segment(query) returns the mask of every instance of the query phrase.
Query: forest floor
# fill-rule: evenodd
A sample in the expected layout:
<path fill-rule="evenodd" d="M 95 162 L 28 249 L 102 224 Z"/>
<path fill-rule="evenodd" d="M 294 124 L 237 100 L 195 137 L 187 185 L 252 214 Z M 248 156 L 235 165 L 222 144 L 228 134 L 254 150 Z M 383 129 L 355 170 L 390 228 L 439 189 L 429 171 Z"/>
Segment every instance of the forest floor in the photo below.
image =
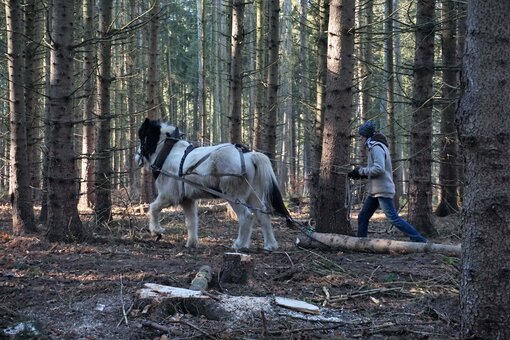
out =
<path fill-rule="evenodd" d="M 48 243 L 43 236 L 12 237 L 10 209 L 5 205 L 0 211 L 0 338 L 12 338 L 16 327 L 34 327 L 34 332 L 17 333 L 17 338 L 82 339 L 299 339 L 457 339 L 459 329 L 459 259 L 439 254 L 380 254 L 299 248 L 294 245 L 298 230 L 287 228 L 283 220 L 273 219 L 280 250 L 270 253 L 262 252 L 260 229 L 255 228 L 250 254 L 254 262 L 253 278 L 245 285 L 219 284 L 216 279 L 222 264 L 224 252 L 229 252 L 237 233 L 237 222 L 229 218 L 224 205 L 210 207 L 203 205 L 200 209 L 200 248 L 191 251 L 184 247 L 186 234 L 182 212 L 178 209 L 164 209 L 162 216 L 167 232 L 158 242 L 148 234 L 147 218 L 143 213 L 118 211 L 109 227 L 95 231 L 93 239 L 86 243 L 70 244 Z M 261 306 L 251 309 L 242 304 L 232 320 L 215 320 L 176 308 L 155 312 L 138 300 L 136 293 L 146 282 L 188 288 L 201 265 L 210 265 L 215 274 L 207 292 L 216 296 L 236 296 L 246 301 L 253 297 L 284 297 L 308 302 L 320 308 L 320 315 L 286 311 L 283 307 L 272 306 L 270 311 Z M 440 236 L 430 241 L 441 243 L 459 243 L 458 215 L 433 220 Z M 405 240 L 402 234 L 390 228 L 382 215 L 375 215 L 370 230 L 370 237 Z M 290 213 L 297 219 L 303 215 L 295 206 Z M 356 215 L 354 211 L 351 223 L 355 231 Z M 83 221 L 87 222 L 91 215 L 83 214 Z"/>

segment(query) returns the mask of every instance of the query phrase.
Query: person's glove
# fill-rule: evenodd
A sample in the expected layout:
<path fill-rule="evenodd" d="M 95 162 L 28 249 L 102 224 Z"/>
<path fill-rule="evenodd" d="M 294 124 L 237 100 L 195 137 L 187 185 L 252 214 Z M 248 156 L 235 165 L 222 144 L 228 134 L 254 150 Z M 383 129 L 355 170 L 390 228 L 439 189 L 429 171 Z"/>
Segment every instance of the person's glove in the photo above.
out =
<path fill-rule="evenodd" d="M 353 179 L 354 180 L 358 180 L 362 178 L 362 176 L 359 172 L 359 167 L 357 167 L 355 168 L 347 174 L 349 178 Z"/>

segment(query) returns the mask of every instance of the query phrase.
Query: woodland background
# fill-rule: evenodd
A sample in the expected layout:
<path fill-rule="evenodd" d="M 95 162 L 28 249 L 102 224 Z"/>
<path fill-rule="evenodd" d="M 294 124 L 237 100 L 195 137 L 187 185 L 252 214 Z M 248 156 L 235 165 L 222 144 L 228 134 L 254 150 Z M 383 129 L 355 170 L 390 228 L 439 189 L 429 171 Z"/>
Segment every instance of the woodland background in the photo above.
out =
<path fill-rule="evenodd" d="M 427 236 L 438 235 L 431 214 L 443 216 L 463 210 L 463 278 L 464 334 L 493 334 L 491 328 L 508 334 L 508 313 L 492 314 L 497 308 L 480 303 L 506 285 L 509 261 L 490 262 L 495 258 L 509 258 L 508 246 L 503 243 L 509 219 L 507 194 L 501 191 L 509 177 L 502 172 L 509 151 L 496 142 L 507 144 L 508 112 L 508 64 L 501 56 L 508 55 L 510 31 L 496 18 L 509 10 L 509 5 L 499 1 L 405 0 L 369 1 L 340 0 L 294 1 L 148 1 L 5 1 L 5 16 L 1 16 L 0 47 L 4 55 L 0 61 L 1 176 L 0 187 L 12 204 L 12 228 L 15 235 L 37 232 L 40 222 L 49 241 L 81 241 L 89 238 L 94 228 L 108 227 L 113 207 L 150 202 L 153 196 L 150 173 L 140 173 L 133 161 L 137 140 L 137 128 L 145 117 L 160 118 L 178 126 L 197 146 L 227 141 L 244 143 L 271 156 L 282 190 L 289 199 L 308 202 L 317 231 L 350 234 L 349 205 L 343 204 L 352 195 L 363 196 L 362 189 L 347 186 L 345 175 L 351 165 L 364 163 L 363 149 L 355 139 L 357 127 L 365 120 L 374 120 L 390 139 L 398 204 L 407 209 L 409 221 Z M 94 226 L 82 224 L 78 208 L 93 211 Z M 486 327 L 476 308 L 483 310 L 497 326 Z M 491 290 L 484 286 L 483 277 L 497 277 Z M 490 172 L 493 182 L 478 178 Z M 510 308 L 498 302 L 503 311 Z"/>

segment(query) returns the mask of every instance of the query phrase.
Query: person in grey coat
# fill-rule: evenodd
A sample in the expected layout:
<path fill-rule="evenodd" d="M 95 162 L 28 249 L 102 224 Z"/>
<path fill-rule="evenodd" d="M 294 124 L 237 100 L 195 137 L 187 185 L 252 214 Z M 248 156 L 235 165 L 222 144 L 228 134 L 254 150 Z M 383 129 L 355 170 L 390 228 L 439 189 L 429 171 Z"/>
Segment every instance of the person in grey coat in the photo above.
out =
<path fill-rule="evenodd" d="M 375 125 L 372 121 L 368 121 L 360 127 L 358 132 L 368 150 L 368 162 L 366 167 L 357 167 L 348 173 L 348 177 L 355 180 L 364 179 L 368 179 L 367 189 L 368 195 L 358 216 L 358 226 L 357 237 L 367 237 L 369 221 L 377 209 L 381 208 L 392 225 L 396 227 L 405 234 L 414 242 L 427 242 L 427 239 L 420 234 L 416 229 L 405 220 L 398 215 L 394 205 L 395 186 L 392 175 L 392 165 L 391 158 L 386 137 L 381 133 L 376 131 Z"/>

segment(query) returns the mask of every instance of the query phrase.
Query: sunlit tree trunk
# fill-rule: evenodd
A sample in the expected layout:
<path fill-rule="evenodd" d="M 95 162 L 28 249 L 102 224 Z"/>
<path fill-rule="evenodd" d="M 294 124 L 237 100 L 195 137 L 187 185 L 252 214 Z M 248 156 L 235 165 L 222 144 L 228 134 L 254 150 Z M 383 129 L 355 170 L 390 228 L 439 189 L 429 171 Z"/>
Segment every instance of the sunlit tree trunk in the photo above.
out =
<path fill-rule="evenodd" d="M 254 117 L 254 133 L 253 146 L 255 150 L 265 150 L 265 141 L 263 131 L 263 121 L 266 110 L 266 100 L 265 81 L 267 77 L 267 67 L 266 69 L 267 51 L 265 41 L 265 34 L 267 6 L 268 1 L 262 0 L 255 0 L 256 12 L 256 43 L 255 60 L 256 92 L 257 90 Z"/>
<path fill-rule="evenodd" d="M 87 44 L 85 49 L 83 61 L 83 72 L 85 77 L 84 92 L 85 97 L 83 111 L 83 117 L 84 121 L 82 139 L 82 151 L 83 157 L 82 161 L 81 174 L 82 180 L 81 189 L 80 204 L 85 207 L 93 207 L 95 203 L 94 176 L 95 168 L 94 156 L 95 154 L 96 120 L 96 98 L 94 90 L 95 86 L 95 69 L 96 65 L 95 54 L 95 44 Z M 91 39 L 94 37 L 94 0 L 84 0 L 83 3 L 84 40 Z"/>
<path fill-rule="evenodd" d="M 47 147 L 48 145 L 48 207 L 47 222 L 48 232 L 47 236 L 50 241 L 71 241 L 84 239 L 87 233 L 82 224 L 79 216 L 77 207 L 79 195 L 79 184 L 77 179 L 76 156 L 74 148 L 73 100 L 72 96 L 74 91 L 73 82 L 73 38 L 74 16 L 74 3 L 66 0 L 54 0 L 51 12 L 51 40 L 49 108 Z"/>
<path fill-rule="evenodd" d="M 462 236 L 461 313 L 461 339 L 510 339 L 510 244 L 509 240 L 510 208 L 509 176 L 510 156 L 510 66 L 507 59 L 510 54 L 510 27 L 508 23 L 508 13 L 510 13 L 510 1 L 487 0 L 485 1 L 470 1 L 468 8 L 466 46 L 462 71 L 462 88 L 464 92 L 457 113 L 460 142 L 464 150 L 465 162 L 465 195 L 461 223 L 463 232 Z"/>
<path fill-rule="evenodd" d="M 412 118 L 410 130 L 411 134 L 410 161 L 409 219 L 410 223 L 421 232 L 430 236 L 436 233 L 431 219 L 432 207 L 432 189 L 431 174 L 432 154 L 431 150 L 432 142 L 432 111 L 433 107 L 432 80 L 434 72 L 434 47 L 435 17 L 435 0 L 419 0 L 417 4 L 416 25 L 416 42 L 414 68 Z"/>
<path fill-rule="evenodd" d="M 98 75 L 98 124 L 96 145 L 95 188 L 95 213 L 98 224 L 107 223 L 111 218 L 112 201 L 111 200 L 112 181 L 111 118 L 110 96 L 111 74 L 111 39 L 112 3 L 108 0 L 100 0 L 100 18 L 99 29 L 101 37 L 101 41 L 99 46 L 98 61 L 99 66 Z"/>
<path fill-rule="evenodd" d="M 230 101 L 229 109 L 230 129 L 230 142 L 235 143 L 241 143 L 242 139 L 241 105 L 242 87 L 243 88 L 241 71 L 242 63 L 242 50 L 244 35 L 244 7 L 245 5 L 243 0 L 233 0 L 232 15 L 231 50 L 230 81 L 230 93 L 229 97 Z"/>
<path fill-rule="evenodd" d="M 10 188 L 11 196 L 13 233 L 19 235 L 36 231 L 34 218 L 32 194 L 30 187 L 30 171 L 27 153 L 27 133 L 26 128 L 27 120 L 25 108 L 25 85 L 24 81 L 25 63 L 25 50 L 24 21 L 21 2 L 15 0 L 9 0 L 5 2 L 7 30 L 7 48 L 9 91 L 10 131 L 10 141 L 11 183 Z"/>
<path fill-rule="evenodd" d="M 197 23 L 198 57 L 198 65 L 197 76 L 198 80 L 197 89 L 198 96 L 197 105 L 198 113 L 200 121 L 200 134 L 199 138 L 202 144 L 204 144 L 207 134 L 208 126 L 207 119 L 206 96 L 206 86 L 205 82 L 206 78 L 205 61 L 205 52 L 206 54 L 205 45 L 205 11 L 204 0 L 196 0 L 197 12 Z"/>
<path fill-rule="evenodd" d="M 350 127 L 349 122 L 352 116 L 353 104 L 353 88 L 355 5 L 355 0 L 331 0 L 330 5 L 330 10 L 328 32 L 328 41 L 326 103 L 320 176 L 319 187 L 317 231 L 320 232 L 346 234 L 352 233 L 348 217 L 348 211 L 344 205 L 345 193 L 345 175 L 339 174 L 337 166 L 349 164 Z"/>

